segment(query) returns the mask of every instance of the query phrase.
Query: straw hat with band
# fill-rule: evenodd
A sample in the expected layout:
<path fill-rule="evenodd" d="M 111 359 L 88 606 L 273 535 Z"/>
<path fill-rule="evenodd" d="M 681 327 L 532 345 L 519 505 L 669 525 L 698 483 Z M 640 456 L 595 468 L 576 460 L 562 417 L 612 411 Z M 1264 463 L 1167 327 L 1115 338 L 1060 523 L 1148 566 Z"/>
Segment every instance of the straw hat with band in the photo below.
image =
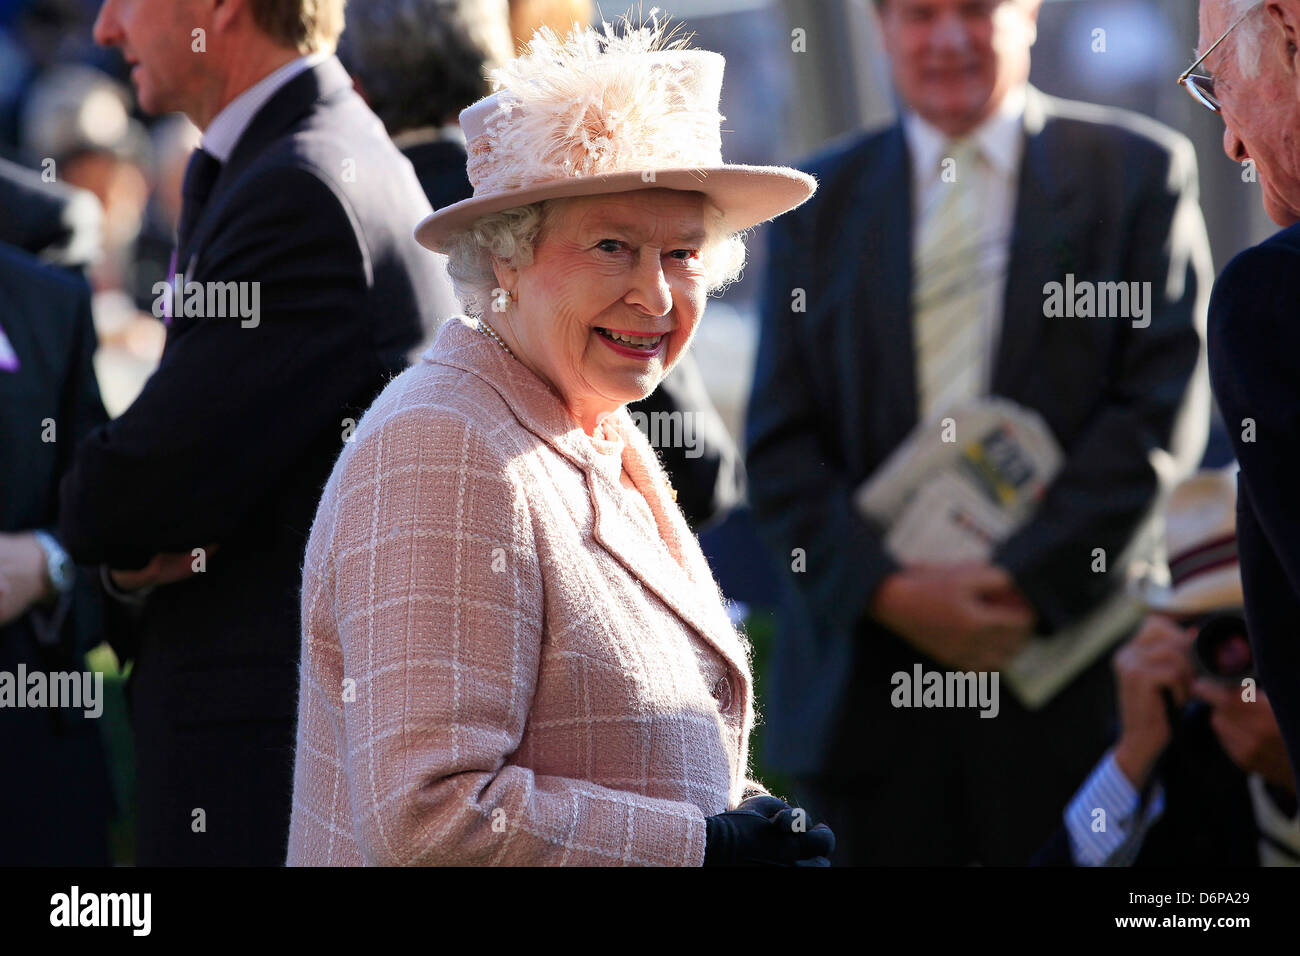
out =
<path fill-rule="evenodd" d="M 1181 617 L 1243 607 L 1244 601 L 1236 538 L 1236 464 L 1227 468 L 1200 471 L 1180 483 L 1173 489 L 1165 510 L 1165 535 L 1169 577 L 1168 585 L 1146 584 L 1139 595 L 1150 610 Z"/>

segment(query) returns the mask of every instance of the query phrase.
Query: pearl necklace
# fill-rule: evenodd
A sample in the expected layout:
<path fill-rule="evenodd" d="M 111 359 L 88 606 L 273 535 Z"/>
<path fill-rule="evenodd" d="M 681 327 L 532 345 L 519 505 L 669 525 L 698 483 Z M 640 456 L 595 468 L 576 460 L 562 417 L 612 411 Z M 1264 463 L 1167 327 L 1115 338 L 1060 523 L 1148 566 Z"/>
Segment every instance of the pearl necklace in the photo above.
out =
<path fill-rule="evenodd" d="M 484 319 L 480 318 L 477 326 L 480 332 L 495 342 L 509 355 L 514 356 L 510 349 L 493 328 Z"/>

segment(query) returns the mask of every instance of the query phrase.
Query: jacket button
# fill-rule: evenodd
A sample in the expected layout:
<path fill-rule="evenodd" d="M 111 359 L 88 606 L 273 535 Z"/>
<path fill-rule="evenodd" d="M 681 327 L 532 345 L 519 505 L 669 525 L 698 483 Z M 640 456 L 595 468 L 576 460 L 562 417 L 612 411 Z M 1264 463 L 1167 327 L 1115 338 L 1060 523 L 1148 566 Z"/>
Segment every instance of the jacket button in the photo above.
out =
<path fill-rule="evenodd" d="M 732 702 L 732 692 L 730 682 L 725 674 L 717 680 L 712 689 L 712 695 L 718 703 L 719 711 L 724 713 L 730 709 Z"/>

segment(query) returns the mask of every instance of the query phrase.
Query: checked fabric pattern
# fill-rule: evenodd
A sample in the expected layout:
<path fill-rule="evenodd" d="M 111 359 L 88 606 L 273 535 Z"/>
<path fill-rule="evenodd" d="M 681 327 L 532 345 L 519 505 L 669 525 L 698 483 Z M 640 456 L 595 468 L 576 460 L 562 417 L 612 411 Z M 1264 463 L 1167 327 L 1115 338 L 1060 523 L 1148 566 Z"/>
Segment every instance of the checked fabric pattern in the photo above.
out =
<path fill-rule="evenodd" d="M 607 421 L 622 441 L 592 443 L 542 381 L 476 330 L 469 318 L 448 321 L 421 361 L 392 382 L 364 417 L 328 481 L 307 548 L 302 599 L 303 643 L 289 865 L 701 865 L 707 816 L 737 805 L 749 787 L 748 744 L 753 715 L 748 642 L 732 626 L 706 561 L 673 500 L 653 450 L 623 408 Z M 635 516 L 637 493 L 649 504 L 659 535 Z M 636 489 L 622 485 L 612 448 L 619 449 Z"/>

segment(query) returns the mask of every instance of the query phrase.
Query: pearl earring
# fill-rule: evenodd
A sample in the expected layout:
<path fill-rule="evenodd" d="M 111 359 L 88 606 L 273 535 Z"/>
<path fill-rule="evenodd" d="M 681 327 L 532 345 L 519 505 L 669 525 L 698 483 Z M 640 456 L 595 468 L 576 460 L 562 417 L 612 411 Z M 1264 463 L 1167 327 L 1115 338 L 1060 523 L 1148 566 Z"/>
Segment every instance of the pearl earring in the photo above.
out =
<path fill-rule="evenodd" d="M 493 303 L 492 307 L 494 312 L 505 312 L 514 298 L 513 294 L 508 290 L 501 288 L 494 289 Z"/>

